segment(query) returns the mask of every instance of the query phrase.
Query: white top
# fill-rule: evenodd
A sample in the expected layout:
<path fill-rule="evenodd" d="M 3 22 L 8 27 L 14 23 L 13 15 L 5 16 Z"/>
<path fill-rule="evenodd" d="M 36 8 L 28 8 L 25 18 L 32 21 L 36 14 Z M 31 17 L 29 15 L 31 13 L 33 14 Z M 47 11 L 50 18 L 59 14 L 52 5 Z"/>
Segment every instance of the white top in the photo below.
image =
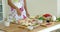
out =
<path fill-rule="evenodd" d="M 21 8 L 24 4 L 24 0 L 12 0 L 12 2 L 16 7 Z"/>

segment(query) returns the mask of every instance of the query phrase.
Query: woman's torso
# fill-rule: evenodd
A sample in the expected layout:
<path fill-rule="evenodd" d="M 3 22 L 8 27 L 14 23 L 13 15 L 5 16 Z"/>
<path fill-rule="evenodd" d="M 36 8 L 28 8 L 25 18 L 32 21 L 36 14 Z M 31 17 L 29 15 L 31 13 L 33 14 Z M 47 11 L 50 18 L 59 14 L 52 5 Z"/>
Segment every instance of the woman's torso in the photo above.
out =
<path fill-rule="evenodd" d="M 11 7 L 11 14 L 9 14 L 15 18 L 17 19 L 15 20 L 20 19 L 26 18 L 26 12 L 24 8 L 24 0 L 12 0 L 12 2 L 15 6 L 19 8 L 22 13 L 21 12 L 21 16 L 18 16 L 17 13 L 14 8 Z"/>

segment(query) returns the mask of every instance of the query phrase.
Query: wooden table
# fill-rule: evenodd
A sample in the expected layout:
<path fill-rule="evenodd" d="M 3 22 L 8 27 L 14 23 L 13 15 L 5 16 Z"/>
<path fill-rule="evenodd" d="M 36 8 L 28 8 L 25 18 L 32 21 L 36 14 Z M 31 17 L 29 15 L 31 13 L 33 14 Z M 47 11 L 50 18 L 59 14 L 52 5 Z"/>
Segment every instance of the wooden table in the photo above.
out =
<path fill-rule="evenodd" d="M 20 28 L 20 25 L 15 24 L 11 24 L 9 27 L 5 27 L 1 29 L 4 30 L 7 32 L 35 32 L 48 28 L 58 24 L 60 24 L 60 22 L 51 22 L 54 23 L 45 27 L 41 26 L 40 26 L 32 30 L 24 29 L 25 28 Z M 0 28 L 1 28 L 1 27 L 0 26 Z"/>

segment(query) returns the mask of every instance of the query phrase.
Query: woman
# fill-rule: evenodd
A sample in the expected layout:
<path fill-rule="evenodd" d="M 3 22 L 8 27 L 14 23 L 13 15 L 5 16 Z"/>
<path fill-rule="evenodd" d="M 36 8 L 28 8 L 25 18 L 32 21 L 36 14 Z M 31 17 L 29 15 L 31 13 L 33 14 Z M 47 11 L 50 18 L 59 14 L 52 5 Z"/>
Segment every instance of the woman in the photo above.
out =
<path fill-rule="evenodd" d="M 17 20 L 21 19 L 25 19 L 25 18 L 30 16 L 27 10 L 26 4 L 26 0 L 8 0 L 8 5 L 9 5 L 11 9 L 11 13 L 9 14 L 11 17 L 16 19 Z"/>

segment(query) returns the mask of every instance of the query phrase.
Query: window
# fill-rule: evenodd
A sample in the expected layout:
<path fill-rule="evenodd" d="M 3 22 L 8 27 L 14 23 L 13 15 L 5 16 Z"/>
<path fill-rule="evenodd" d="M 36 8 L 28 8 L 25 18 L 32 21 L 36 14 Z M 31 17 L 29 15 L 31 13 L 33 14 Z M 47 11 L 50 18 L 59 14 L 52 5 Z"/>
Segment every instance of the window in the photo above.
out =
<path fill-rule="evenodd" d="M 0 0 L 0 21 L 3 20 L 3 16 L 2 5 L 2 0 Z"/>

